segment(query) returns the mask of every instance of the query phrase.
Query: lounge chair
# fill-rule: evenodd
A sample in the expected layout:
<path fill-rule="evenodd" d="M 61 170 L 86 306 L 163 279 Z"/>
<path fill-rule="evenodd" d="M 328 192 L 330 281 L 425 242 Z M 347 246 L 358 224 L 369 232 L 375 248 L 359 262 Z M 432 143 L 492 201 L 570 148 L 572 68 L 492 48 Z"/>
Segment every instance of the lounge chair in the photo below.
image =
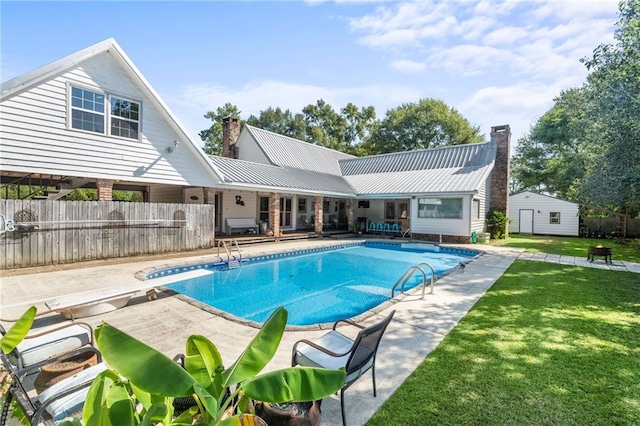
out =
<path fill-rule="evenodd" d="M 340 392 L 341 411 L 343 426 L 346 425 L 344 402 L 344 391 L 360 378 L 366 372 L 371 369 L 373 384 L 373 395 L 376 396 L 375 365 L 377 350 L 382 337 L 395 313 L 395 309 L 382 321 L 366 328 L 350 320 L 340 320 L 334 323 L 332 330 L 313 342 L 305 339 L 299 341 L 294 344 L 292 354 L 292 367 L 297 365 L 335 369 L 345 367 L 346 371 L 345 385 Z M 362 329 L 354 340 L 336 331 L 336 327 L 340 322 L 344 322 Z"/>
<path fill-rule="evenodd" d="M 8 362 L 15 367 L 17 373 L 23 375 L 29 372 L 37 372 L 37 368 L 49 362 L 53 356 L 87 346 L 94 346 L 92 327 L 88 324 L 80 322 L 75 323 L 68 323 L 32 330 L 18 346 L 13 351 L 6 355 Z M 4 335 L 6 331 L 0 324 L 0 334 Z"/>

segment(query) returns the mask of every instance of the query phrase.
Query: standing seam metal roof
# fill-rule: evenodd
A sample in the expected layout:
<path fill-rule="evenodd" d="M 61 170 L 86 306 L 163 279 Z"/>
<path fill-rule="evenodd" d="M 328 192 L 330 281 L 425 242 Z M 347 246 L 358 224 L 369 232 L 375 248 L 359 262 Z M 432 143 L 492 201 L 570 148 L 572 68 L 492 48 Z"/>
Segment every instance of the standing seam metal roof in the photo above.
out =
<path fill-rule="evenodd" d="M 318 172 L 341 176 L 341 172 L 338 160 L 357 158 L 353 156 L 286 136 L 281 135 L 246 125 L 247 130 L 260 146 L 272 164 L 281 166 Z"/>

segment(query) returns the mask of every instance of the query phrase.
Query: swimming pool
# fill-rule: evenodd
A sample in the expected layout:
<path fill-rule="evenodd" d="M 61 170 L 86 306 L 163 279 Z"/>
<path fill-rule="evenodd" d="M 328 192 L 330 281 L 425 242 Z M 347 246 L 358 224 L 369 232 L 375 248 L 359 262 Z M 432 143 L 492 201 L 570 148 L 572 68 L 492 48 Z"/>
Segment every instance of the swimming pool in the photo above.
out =
<path fill-rule="evenodd" d="M 218 266 L 206 265 L 214 271 L 212 275 L 181 281 L 167 286 L 171 290 L 238 317 L 261 323 L 279 306 L 284 306 L 289 312 L 288 325 L 307 325 L 332 322 L 344 318 L 351 318 L 391 299 L 391 289 L 401 276 L 412 266 L 427 262 L 433 266 L 437 277 L 467 261 L 477 254 L 471 251 L 442 249 L 436 246 L 421 244 L 377 244 L 368 242 L 364 244 L 354 244 L 335 249 L 253 259 L 237 268 L 229 269 Z M 422 283 L 422 274 L 418 273 L 406 283 L 405 290 Z M 430 270 L 424 268 L 430 278 Z"/>

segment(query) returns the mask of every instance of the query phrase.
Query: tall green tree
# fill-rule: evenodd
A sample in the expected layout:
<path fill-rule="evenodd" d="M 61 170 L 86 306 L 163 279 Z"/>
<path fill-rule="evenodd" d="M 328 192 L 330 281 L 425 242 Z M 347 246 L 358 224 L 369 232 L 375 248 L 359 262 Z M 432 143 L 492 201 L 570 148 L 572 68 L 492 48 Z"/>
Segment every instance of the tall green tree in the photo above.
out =
<path fill-rule="evenodd" d="M 481 142 L 483 138 L 478 126 L 471 125 L 458 111 L 450 107 L 439 99 L 422 99 L 416 103 L 406 103 L 388 111 L 371 136 L 371 140 L 366 149 L 372 154 L 395 152 Z"/>
<path fill-rule="evenodd" d="M 347 120 L 339 113 L 335 111 L 331 105 L 320 99 L 314 104 L 310 104 L 304 107 L 302 111 L 306 125 L 307 140 L 312 143 L 342 152 L 347 152 L 351 146 L 347 141 L 343 140 L 343 135 L 346 131 L 347 125 Z"/>
<path fill-rule="evenodd" d="M 585 58 L 583 62 L 590 71 L 586 86 L 589 107 L 587 112 L 598 133 L 594 143 L 600 153 L 600 159 L 588 169 L 583 190 L 584 196 L 599 205 L 617 209 L 636 217 L 640 212 L 640 0 L 627 0 L 619 3 L 619 18 L 613 44 L 602 44 L 595 49 L 591 58 Z"/>
<path fill-rule="evenodd" d="M 585 115 L 586 102 L 585 93 L 583 89 L 570 89 L 561 93 L 554 101 L 555 105 L 539 119 L 527 135 L 519 140 L 512 162 L 512 174 L 517 183 L 515 188 L 517 191 L 528 190 L 551 193 L 562 198 L 571 199 L 579 198 L 580 186 L 586 170 L 592 159 L 589 137 L 593 127 Z"/>
<path fill-rule="evenodd" d="M 304 116 L 300 113 L 294 115 L 289 109 L 283 110 L 279 107 L 275 108 L 269 107 L 265 110 L 261 110 L 258 116 L 252 115 L 245 121 L 249 125 L 262 129 L 301 140 L 307 140 L 306 129 L 306 124 L 304 120 Z"/>
<path fill-rule="evenodd" d="M 231 117 L 240 119 L 241 112 L 238 107 L 228 102 L 223 106 L 218 108 L 214 111 L 210 111 L 205 114 L 204 117 L 212 120 L 212 124 L 208 129 L 202 130 L 199 134 L 201 140 L 205 142 L 204 150 L 207 154 L 214 155 L 220 155 L 222 151 L 222 135 L 223 131 L 222 122 L 224 118 Z"/>

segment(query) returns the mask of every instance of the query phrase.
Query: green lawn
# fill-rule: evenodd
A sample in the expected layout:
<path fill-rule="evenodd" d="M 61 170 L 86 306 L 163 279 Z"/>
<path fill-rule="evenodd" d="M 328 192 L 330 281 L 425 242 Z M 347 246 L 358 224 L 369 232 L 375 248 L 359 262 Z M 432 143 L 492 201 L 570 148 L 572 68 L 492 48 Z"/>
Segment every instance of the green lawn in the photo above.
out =
<path fill-rule="evenodd" d="M 613 260 L 621 260 L 640 263 L 640 245 L 630 240 L 623 244 L 610 239 L 602 239 L 571 237 L 563 237 L 537 236 L 512 234 L 509 238 L 502 240 L 492 240 L 490 244 L 495 245 L 524 248 L 530 252 L 537 252 L 582 257 L 586 258 L 588 246 L 600 244 L 612 248 L 613 256 Z"/>
<path fill-rule="evenodd" d="M 640 274 L 518 260 L 510 268 L 372 418 L 368 425 L 640 425 Z M 571 244 L 549 242 L 549 246 L 570 249 Z"/>

